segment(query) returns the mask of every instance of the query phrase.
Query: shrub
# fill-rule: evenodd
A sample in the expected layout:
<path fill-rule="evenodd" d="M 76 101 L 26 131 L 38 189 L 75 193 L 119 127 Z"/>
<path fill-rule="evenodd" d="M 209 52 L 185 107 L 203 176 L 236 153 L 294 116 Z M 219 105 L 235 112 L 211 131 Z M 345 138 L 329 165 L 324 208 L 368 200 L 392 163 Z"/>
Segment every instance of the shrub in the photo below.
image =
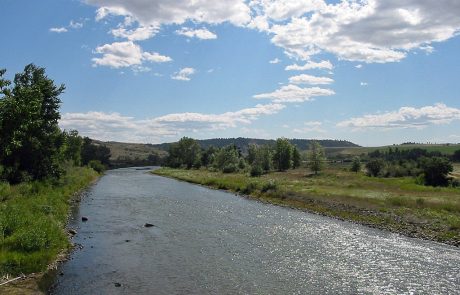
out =
<path fill-rule="evenodd" d="M 88 164 L 88 166 L 94 170 L 99 173 L 103 173 L 105 171 L 106 167 L 98 160 L 91 160 Z"/>
<path fill-rule="evenodd" d="M 225 173 L 233 173 L 239 170 L 238 169 L 238 168 L 236 164 L 234 163 L 230 163 L 228 164 L 222 168 L 222 172 Z"/>
<path fill-rule="evenodd" d="M 436 186 L 444 186 L 448 185 L 448 179 L 447 177 L 449 173 L 453 171 L 453 167 L 447 158 L 441 157 L 435 157 L 429 158 L 425 157 L 420 160 L 420 166 L 423 172 L 425 183 L 425 185 Z"/>
<path fill-rule="evenodd" d="M 276 191 L 278 187 L 277 183 L 273 180 L 272 179 L 265 183 L 264 183 L 261 189 L 262 192 L 275 191 Z"/>
<path fill-rule="evenodd" d="M 262 175 L 263 173 L 263 171 L 262 166 L 257 163 L 253 163 L 251 166 L 250 175 L 252 177 L 257 177 Z"/>
<path fill-rule="evenodd" d="M 250 194 L 255 191 L 257 190 L 257 184 L 253 182 L 248 183 L 241 191 L 244 194 Z"/>
<path fill-rule="evenodd" d="M 369 176 L 373 176 L 375 177 L 379 175 L 384 165 L 384 164 L 383 160 L 379 159 L 373 159 L 375 160 L 370 160 L 366 165 L 367 172 Z"/>

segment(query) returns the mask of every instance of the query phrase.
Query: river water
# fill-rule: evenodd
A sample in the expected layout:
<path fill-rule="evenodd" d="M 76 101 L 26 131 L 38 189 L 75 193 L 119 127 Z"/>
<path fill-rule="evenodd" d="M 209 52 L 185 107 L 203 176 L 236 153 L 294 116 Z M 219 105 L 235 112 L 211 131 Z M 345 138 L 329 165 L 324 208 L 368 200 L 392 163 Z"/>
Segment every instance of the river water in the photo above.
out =
<path fill-rule="evenodd" d="M 110 171 L 89 190 L 69 226 L 79 231 L 72 241 L 83 246 L 71 255 L 71 259 L 61 266 L 51 294 L 460 294 L 460 249 L 433 242 L 410 238 L 338 220 L 246 199 L 232 194 L 153 175 L 144 170 L 126 168 Z M 82 216 L 89 217 L 87 222 L 80 221 Z M 146 229 L 145 223 L 156 225 Z"/>

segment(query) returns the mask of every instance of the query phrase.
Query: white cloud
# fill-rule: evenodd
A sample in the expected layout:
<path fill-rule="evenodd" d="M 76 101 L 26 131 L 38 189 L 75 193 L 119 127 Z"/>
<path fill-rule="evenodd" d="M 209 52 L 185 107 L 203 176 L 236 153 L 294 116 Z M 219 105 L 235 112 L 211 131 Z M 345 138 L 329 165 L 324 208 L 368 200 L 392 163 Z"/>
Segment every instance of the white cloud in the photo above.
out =
<path fill-rule="evenodd" d="M 314 69 L 327 69 L 332 70 L 333 66 L 331 62 L 327 60 L 323 60 L 319 62 L 316 62 L 310 61 L 303 65 L 300 65 L 294 64 L 286 66 L 285 70 L 288 71 L 293 70 L 298 71 L 302 71 Z"/>
<path fill-rule="evenodd" d="M 366 82 L 360 82 L 360 86 L 366 86 L 369 84 Z"/>
<path fill-rule="evenodd" d="M 83 27 L 83 23 L 82 22 L 78 22 L 71 20 L 69 24 L 69 27 L 73 29 L 79 29 Z"/>
<path fill-rule="evenodd" d="M 322 0 L 311 0 L 307 1 L 291 0 L 254 0 L 250 2 L 253 9 L 258 10 L 260 13 L 268 18 L 278 21 L 288 19 L 294 17 L 300 17 L 306 13 L 316 11 L 325 7 L 326 3 Z"/>
<path fill-rule="evenodd" d="M 123 38 L 127 39 L 131 41 L 137 41 L 149 39 L 159 32 L 159 28 L 160 29 L 158 25 L 151 25 L 147 26 L 141 26 L 137 28 L 133 29 L 127 29 L 126 27 L 122 26 L 119 27 L 110 31 L 112 35 L 119 38 Z"/>
<path fill-rule="evenodd" d="M 312 5 L 307 14 L 301 9 L 293 10 L 280 8 L 272 12 L 267 8 L 274 6 L 280 6 L 284 1 L 269 1 L 259 0 L 263 7 L 257 11 L 257 16 L 265 18 L 270 25 L 266 25 L 266 32 L 272 35 L 271 41 L 276 45 L 284 48 L 286 53 L 290 56 L 306 60 L 310 59 L 313 55 L 323 52 L 329 52 L 341 59 L 371 63 L 397 62 L 405 58 L 410 50 L 425 48 L 434 42 L 441 42 L 456 36 L 460 29 L 460 2 L 456 0 L 379 0 L 357 1 L 342 1 L 338 3 L 327 4 L 323 1 L 296 1 L 300 5 Z M 283 22 L 278 22 L 279 18 L 288 20 Z"/>
<path fill-rule="evenodd" d="M 131 41 L 127 41 L 123 42 L 115 42 L 111 44 L 107 44 L 100 46 L 96 48 L 95 53 L 103 55 L 99 58 L 92 58 L 93 66 L 107 66 L 113 68 L 118 68 L 135 66 L 142 65 L 143 61 L 156 62 L 167 62 L 173 60 L 169 57 L 160 55 L 154 52 L 153 53 L 147 52 L 142 51 L 141 47 Z"/>
<path fill-rule="evenodd" d="M 270 99 L 277 103 L 302 102 L 311 100 L 315 97 L 322 96 L 329 96 L 335 94 L 333 90 L 316 87 L 308 88 L 302 88 L 295 85 L 289 84 L 282 87 L 270 93 L 263 93 L 252 96 L 257 99 Z"/>
<path fill-rule="evenodd" d="M 188 1 L 184 0 L 175 1 L 165 0 L 148 1 L 144 0 L 132 0 L 128 1 L 122 0 L 86 0 L 87 3 L 94 5 L 98 7 L 96 20 L 101 20 L 109 15 L 128 16 L 134 19 L 143 25 L 149 25 L 153 23 L 166 24 L 182 24 L 187 21 L 199 22 L 215 24 L 222 23 L 227 21 L 236 25 L 242 25 L 247 23 L 251 20 L 250 11 L 244 0 L 229 0 L 225 1 L 203 0 Z"/>
<path fill-rule="evenodd" d="M 219 130 L 236 127 L 241 124 L 249 124 L 257 119 L 261 116 L 276 114 L 285 107 L 279 104 L 259 104 L 254 107 L 242 109 L 238 111 L 219 114 L 185 113 L 170 114 L 154 118 L 139 120 L 132 117 L 122 115 L 118 113 L 91 112 L 85 113 L 67 113 L 63 115 L 59 123 L 62 129 L 77 129 L 82 135 L 101 140 L 113 140 L 131 142 L 160 142 L 166 137 L 176 137 L 186 132 L 213 130 Z"/>
<path fill-rule="evenodd" d="M 50 32 L 59 33 L 64 33 L 69 31 L 64 27 L 56 27 L 54 28 L 50 28 L 49 30 Z"/>
<path fill-rule="evenodd" d="M 359 64 L 354 67 L 360 69 L 363 67 L 362 64 Z"/>
<path fill-rule="evenodd" d="M 216 39 L 217 35 L 214 33 L 205 28 L 198 29 L 194 29 L 186 27 L 182 27 L 180 30 L 176 30 L 175 33 L 179 35 L 185 36 L 191 38 L 196 38 L 206 40 L 212 39 Z"/>
<path fill-rule="evenodd" d="M 281 62 L 281 60 L 277 58 L 274 59 L 269 61 L 270 64 L 277 64 Z"/>
<path fill-rule="evenodd" d="M 185 81 L 189 81 L 191 80 L 190 76 L 194 74 L 196 72 L 194 68 L 186 67 L 187 68 L 183 68 L 177 72 L 174 73 L 171 77 L 172 79 L 177 80 Z"/>
<path fill-rule="evenodd" d="M 321 77 L 304 74 L 299 75 L 295 76 L 289 78 L 289 82 L 295 84 L 302 84 L 319 85 L 330 84 L 335 81 L 334 80 L 328 77 Z"/>
<path fill-rule="evenodd" d="M 360 117 L 352 118 L 348 120 L 340 122 L 336 125 L 339 127 L 350 127 L 356 129 L 368 129 L 381 128 L 385 129 L 396 128 L 423 128 L 430 125 L 447 124 L 455 120 L 460 120 L 460 109 L 448 107 L 444 104 L 439 103 L 432 106 L 425 106 L 420 108 L 408 107 L 402 107 L 398 110 L 381 114 L 371 115 L 367 115 Z"/>

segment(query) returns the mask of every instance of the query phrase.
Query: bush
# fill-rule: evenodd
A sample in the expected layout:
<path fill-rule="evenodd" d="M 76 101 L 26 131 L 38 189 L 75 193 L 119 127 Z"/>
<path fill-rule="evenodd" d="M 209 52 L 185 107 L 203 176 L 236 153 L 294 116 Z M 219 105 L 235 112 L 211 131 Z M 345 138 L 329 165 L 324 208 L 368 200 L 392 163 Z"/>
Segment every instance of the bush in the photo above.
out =
<path fill-rule="evenodd" d="M 257 177 L 262 175 L 263 173 L 263 171 L 262 166 L 256 163 L 255 163 L 251 166 L 250 175 L 252 177 Z"/>
<path fill-rule="evenodd" d="M 233 173 L 239 170 L 238 169 L 238 168 L 236 164 L 234 163 L 230 163 L 228 164 L 222 168 L 222 172 L 225 173 Z"/>
<path fill-rule="evenodd" d="M 383 160 L 379 159 L 373 159 L 375 160 L 370 160 L 366 165 L 367 172 L 369 176 L 373 176 L 375 177 L 379 176 L 384 164 Z"/>
<path fill-rule="evenodd" d="M 453 171 L 453 167 L 447 158 L 441 157 L 435 157 L 429 158 L 425 157 L 420 160 L 420 166 L 423 172 L 425 183 L 425 185 L 436 186 L 448 186 L 448 179 L 447 177 L 449 173 Z"/>
<path fill-rule="evenodd" d="M 99 173 L 103 173 L 106 169 L 106 167 L 98 160 L 91 160 L 88 164 L 88 166 L 94 170 Z"/>
<path fill-rule="evenodd" d="M 270 179 L 267 183 L 264 183 L 261 189 L 262 192 L 275 191 L 276 191 L 278 187 L 277 183 L 274 180 Z"/>

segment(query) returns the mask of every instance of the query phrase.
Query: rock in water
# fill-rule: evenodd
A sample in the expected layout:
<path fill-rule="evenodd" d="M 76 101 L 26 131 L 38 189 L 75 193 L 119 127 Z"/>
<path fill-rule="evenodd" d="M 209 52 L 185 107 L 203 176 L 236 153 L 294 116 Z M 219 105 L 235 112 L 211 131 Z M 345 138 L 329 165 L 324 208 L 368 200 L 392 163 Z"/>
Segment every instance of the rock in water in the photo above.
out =
<path fill-rule="evenodd" d="M 115 287 L 121 287 L 121 283 L 116 282 L 115 284 L 114 282 Z"/>
<path fill-rule="evenodd" d="M 83 222 L 89 221 L 88 220 L 88 218 L 84 216 L 81 218 Z"/>
<path fill-rule="evenodd" d="M 70 229 L 68 230 L 69 234 L 74 235 L 78 234 L 77 233 L 77 231 L 73 229 Z"/>
<path fill-rule="evenodd" d="M 153 227 L 154 225 L 150 223 L 145 223 L 144 227 L 148 227 L 147 228 L 149 227 Z"/>

